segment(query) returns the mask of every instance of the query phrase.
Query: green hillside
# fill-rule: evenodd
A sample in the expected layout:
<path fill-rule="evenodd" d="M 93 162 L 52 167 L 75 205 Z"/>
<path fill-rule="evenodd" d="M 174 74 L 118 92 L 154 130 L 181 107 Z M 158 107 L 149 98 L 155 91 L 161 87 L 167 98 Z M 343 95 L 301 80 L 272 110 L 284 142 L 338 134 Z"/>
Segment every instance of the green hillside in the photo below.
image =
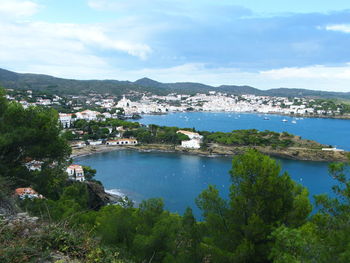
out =
<path fill-rule="evenodd" d="M 118 96 L 133 91 L 135 92 L 148 93 L 159 95 L 165 95 L 171 93 L 187 94 L 206 93 L 210 91 L 214 91 L 237 95 L 248 94 L 272 96 L 294 97 L 295 96 L 304 97 L 327 98 L 350 99 L 350 92 L 329 92 L 301 89 L 281 88 L 277 89 L 261 90 L 248 86 L 224 85 L 216 87 L 199 83 L 186 82 L 168 83 L 161 83 L 148 78 L 143 78 L 134 82 L 113 80 L 79 80 L 58 78 L 51 76 L 39 74 L 27 74 L 17 73 L 0 68 L 0 85 L 7 88 L 18 89 L 29 89 L 43 91 L 47 93 L 64 94 L 69 94 L 108 93 Z"/>

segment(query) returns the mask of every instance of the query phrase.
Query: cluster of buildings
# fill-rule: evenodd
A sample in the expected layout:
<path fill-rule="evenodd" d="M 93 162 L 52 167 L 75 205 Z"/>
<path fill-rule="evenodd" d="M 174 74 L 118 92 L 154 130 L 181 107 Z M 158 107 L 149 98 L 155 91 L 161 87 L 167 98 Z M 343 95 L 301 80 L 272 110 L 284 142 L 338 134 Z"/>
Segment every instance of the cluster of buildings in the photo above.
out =
<path fill-rule="evenodd" d="M 45 197 L 44 196 L 40 194 L 32 188 L 30 187 L 25 187 L 21 188 L 16 188 L 14 194 L 14 196 L 18 197 L 20 199 L 42 199 Z M 66 170 L 69 179 L 72 180 L 82 182 L 86 181 L 85 180 L 84 171 L 82 165 L 72 164 L 67 167 Z M 25 164 L 26 167 L 31 171 L 41 170 L 41 166 L 42 162 L 34 161 L 30 161 Z"/>
<path fill-rule="evenodd" d="M 332 110 L 328 110 L 320 109 L 320 105 L 310 106 L 316 100 L 296 97 L 295 98 L 249 95 L 250 94 L 240 96 L 223 93 L 212 91 L 207 94 L 185 95 L 170 94 L 166 96 L 151 95 L 147 96 L 145 95 L 138 101 L 132 101 L 124 96 L 123 98 L 116 103 L 113 107 L 118 108 L 123 108 L 126 114 L 130 115 L 135 114 L 148 114 L 173 112 L 194 111 L 199 111 L 218 112 L 222 111 L 227 112 L 243 112 L 276 113 L 290 115 L 290 114 L 309 115 L 320 115 L 324 114 L 328 115 L 340 113 L 340 109 Z"/>
<path fill-rule="evenodd" d="M 63 127 L 66 128 L 70 128 L 73 122 L 80 119 L 88 121 L 93 121 L 98 120 L 99 117 L 103 118 L 104 115 L 99 112 L 90 110 L 84 110 L 84 111 L 73 113 L 59 113 L 59 120 Z M 106 113 L 108 117 L 112 117 L 110 113 Z"/>
<path fill-rule="evenodd" d="M 25 108 L 29 107 L 30 106 L 48 106 L 61 105 L 63 98 L 57 95 L 50 96 L 48 97 L 44 95 L 40 96 L 35 96 L 34 98 L 32 90 L 25 90 L 21 96 L 17 96 L 6 94 L 6 98 L 11 101 L 17 101 Z M 15 90 L 11 89 L 6 90 L 9 92 L 13 92 Z"/>
<path fill-rule="evenodd" d="M 335 115 L 340 114 L 340 108 L 327 108 L 317 104 L 313 99 L 297 97 L 291 98 L 283 97 L 261 96 L 248 94 L 242 95 L 234 95 L 215 91 L 211 91 L 205 94 L 198 93 L 194 95 L 189 95 L 173 93 L 164 96 L 154 95 L 147 93 L 139 93 L 131 92 L 121 98 L 110 94 L 98 94 L 94 93 L 82 95 L 68 95 L 64 97 L 56 95 L 44 96 L 46 95 L 34 96 L 31 90 L 26 90 L 21 96 L 7 95 L 8 100 L 18 100 L 25 108 L 32 105 L 51 106 L 60 106 L 71 109 L 71 113 L 60 114 L 60 121 L 66 125 L 70 125 L 73 119 L 95 120 L 99 118 L 118 118 L 117 114 L 111 114 L 117 109 L 123 109 L 126 116 L 130 116 L 137 114 L 160 114 L 169 112 L 198 111 L 205 111 L 248 112 L 289 114 L 312 115 Z M 89 110 L 79 111 L 84 108 L 98 108 L 103 109 L 101 113 Z"/>

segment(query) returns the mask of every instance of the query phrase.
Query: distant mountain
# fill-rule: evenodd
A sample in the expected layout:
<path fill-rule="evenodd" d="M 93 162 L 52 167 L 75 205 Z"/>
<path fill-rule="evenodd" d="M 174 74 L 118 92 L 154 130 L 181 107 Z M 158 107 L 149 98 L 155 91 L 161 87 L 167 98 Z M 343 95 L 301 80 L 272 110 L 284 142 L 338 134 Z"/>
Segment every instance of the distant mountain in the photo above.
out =
<path fill-rule="evenodd" d="M 199 83 L 186 82 L 168 83 L 163 83 L 147 78 L 140 79 L 134 82 L 113 80 L 79 80 L 58 78 L 47 75 L 37 74 L 25 74 L 9 71 L 4 69 L 0 69 L 0 85 L 6 88 L 19 89 L 29 89 L 46 92 L 46 93 L 65 94 L 107 93 L 119 96 L 132 91 L 143 92 L 160 95 L 164 95 L 175 92 L 185 94 L 206 93 L 210 91 L 214 91 L 237 95 L 248 94 L 272 96 L 295 97 L 293 96 L 323 98 L 333 98 L 350 99 L 350 92 L 330 92 L 301 89 L 280 88 L 278 89 L 260 90 L 253 87 L 247 86 L 224 85 L 216 87 Z"/>
<path fill-rule="evenodd" d="M 145 77 L 145 78 L 140 79 L 134 82 L 134 84 L 141 86 L 148 87 L 164 87 L 164 84 L 153 80 Z"/>
<path fill-rule="evenodd" d="M 296 96 L 301 97 L 309 97 L 330 98 L 337 98 L 350 99 L 350 92 L 330 92 L 313 90 L 301 89 L 281 88 L 277 89 L 271 89 L 266 91 L 266 93 L 270 96 L 285 96 L 292 97 Z"/>

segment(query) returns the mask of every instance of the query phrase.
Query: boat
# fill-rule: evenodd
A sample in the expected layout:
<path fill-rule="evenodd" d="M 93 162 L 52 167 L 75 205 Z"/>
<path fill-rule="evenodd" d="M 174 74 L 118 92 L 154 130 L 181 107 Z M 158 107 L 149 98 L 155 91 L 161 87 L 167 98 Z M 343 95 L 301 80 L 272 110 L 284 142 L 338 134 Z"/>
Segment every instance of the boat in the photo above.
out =
<path fill-rule="evenodd" d="M 298 123 L 294 120 L 293 119 L 291 123 L 295 124 Z"/>
<path fill-rule="evenodd" d="M 283 119 L 282 122 L 288 122 L 288 120 L 287 119 Z"/>
<path fill-rule="evenodd" d="M 263 120 L 271 120 L 267 117 L 264 117 Z"/>

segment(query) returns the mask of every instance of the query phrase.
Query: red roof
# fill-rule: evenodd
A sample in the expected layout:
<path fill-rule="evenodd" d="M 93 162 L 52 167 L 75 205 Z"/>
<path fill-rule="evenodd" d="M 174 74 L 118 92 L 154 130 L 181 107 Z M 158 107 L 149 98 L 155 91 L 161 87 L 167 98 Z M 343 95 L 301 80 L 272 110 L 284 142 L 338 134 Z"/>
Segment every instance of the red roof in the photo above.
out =
<path fill-rule="evenodd" d="M 33 189 L 29 187 L 25 188 L 19 188 L 15 189 L 15 195 L 21 195 L 19 196 L 29 194 L 35 195 L 34 194 L 38 195 L 38 193 Z"/>

